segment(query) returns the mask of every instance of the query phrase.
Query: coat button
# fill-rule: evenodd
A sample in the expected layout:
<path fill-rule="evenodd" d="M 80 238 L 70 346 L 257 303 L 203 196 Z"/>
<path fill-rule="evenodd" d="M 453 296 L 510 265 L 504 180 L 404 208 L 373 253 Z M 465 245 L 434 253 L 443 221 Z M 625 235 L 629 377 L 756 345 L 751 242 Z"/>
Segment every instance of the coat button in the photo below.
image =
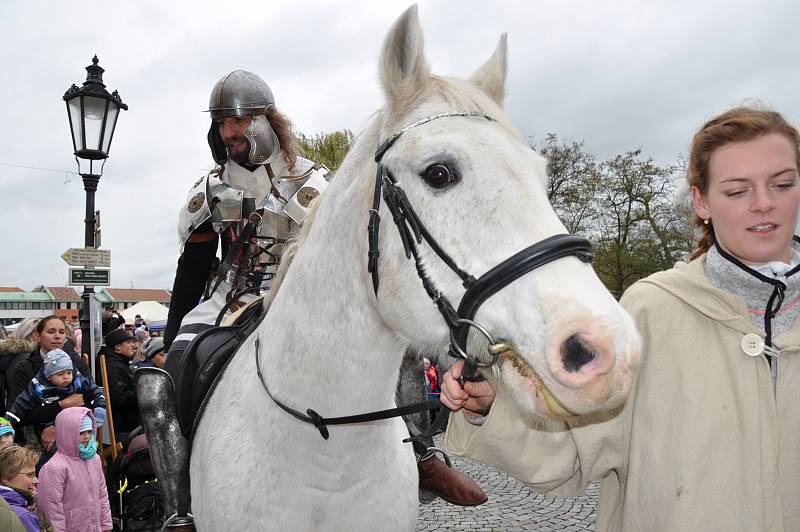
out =
<path fill-rule="evenodd" d="M 744 353 L 752 357 L 756 357 L 760 355 L 764 352 L 764 340 L 757 334 L 753 333 L 749 333 L 744 335 L 741 341 L 741 347 Z"/>

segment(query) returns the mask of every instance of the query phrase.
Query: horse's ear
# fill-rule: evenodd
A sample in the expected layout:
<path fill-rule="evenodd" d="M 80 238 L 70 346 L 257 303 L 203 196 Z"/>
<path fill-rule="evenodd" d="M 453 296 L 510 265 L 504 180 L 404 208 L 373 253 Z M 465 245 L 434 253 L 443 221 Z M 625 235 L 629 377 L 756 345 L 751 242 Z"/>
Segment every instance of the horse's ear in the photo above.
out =
<path fill-rule="evenodd" d="M 423 51 L 423 35 L 418 19 L 416 3 L 406 10 L 394 24 L 387 35 L 384 43 L 380 61 L 380 77 L 390 110 L 394 112 L 399 112 L 426 87 L 430 77 L 430 69 L 425 59 Z"/>
<path fill-rule="evenodd" d="M 502 107 L 505 95 L 505 84 L 507 68 L 507 34 L 503 33 L 497 47 L 490 59 L 471 76 L 469 80 L 484 92 L 500 106 Z"/>

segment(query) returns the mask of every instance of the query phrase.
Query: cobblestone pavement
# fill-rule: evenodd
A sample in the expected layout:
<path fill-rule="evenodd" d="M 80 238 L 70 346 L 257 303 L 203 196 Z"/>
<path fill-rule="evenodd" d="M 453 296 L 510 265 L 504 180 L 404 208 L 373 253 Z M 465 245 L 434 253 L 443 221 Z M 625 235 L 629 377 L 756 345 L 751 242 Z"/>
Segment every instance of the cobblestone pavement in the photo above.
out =
<path fill-rule="evenodd" d="M 469 531 L 500 531 L 504 532 L 528 530 L 551 531 L 579 531 L 594 530 L 595 514 L 599 489 L 597 484 L 591 484 L 582 497 L 547 497 L 538 494 L 525 485 L 499 471 L 474 461 L 451 456 L 454 466 L 477 481 L 490 499 L 478 507 L 460 507 L 446 503 L 439 498 L 428 504 L 420 505 L 416 531 L 464 530 Z M 437 445 L 441 445 L 441 437 L 437 437 Z"/>

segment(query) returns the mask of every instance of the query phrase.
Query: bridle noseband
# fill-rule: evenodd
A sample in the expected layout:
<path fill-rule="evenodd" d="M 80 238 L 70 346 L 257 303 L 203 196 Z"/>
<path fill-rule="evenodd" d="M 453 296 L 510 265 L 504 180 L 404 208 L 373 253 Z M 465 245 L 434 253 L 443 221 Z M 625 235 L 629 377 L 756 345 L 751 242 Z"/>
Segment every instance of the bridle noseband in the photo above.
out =
<path fill-rule="evenodd" d="M 450 330 L 450 354 L 465 360 L 463 377 L 470 380 L 477 369 L 489 367 L 496 363 L 500 354 L 511 347 L 501 340 L 496 340 L 487 329 L 474 321 L 477 311 L 486 300 L 517 279 L 537 268 L 564 257 L 573 256 L 585 263 L 592 261 L 592 247 L 588 240 L 580 236 L 565 234 L 551 236 L 516 253 L 476 279 L 458 266 L 429 232 L 411 205 L 403 189 L 381 161 L 384 155 L 406 131 L 440 118 L 451 117 L 477 117 L 492 121 L 496 120 L 481 112 L 455 111 L 430 115 L 406 126 L 390 136 L 377 147 L 375 158 L 377 167 L 373 200 L 368 226 L 368 270 L 371 274 L 375 294 L 377 299 L 379 285 L 378 262 L 379 256 L 380 202 L 382 197 L 390 211 L 401 238 L 406 256 L 414 259 L 418 275 L 426 292 L 438 308 Z M 324 418 L 312 409 L 301 412 L 290 407 L 279 400 L 269 391 L 260 368 L 259 355 L 260 347 L 258 335 L 255 341 L 256 370 L 262 386 L 268 395 L 279 407 L 299 420 L 316 426 L 323 438 L 329 438 L 327 425 L 359 423 L 384 419 L 439 408 L 446 409 L 437 399 L 387 410 L 333 418 Z M 457 310 L 434 284 L 423 267 L 418 246 L 424 240 L 443 262 L 460 277 L 466 290 Z M 487 351 L 492 358 L 488 363 L 466 353 L 466 342 L 470 326 L 479 331 L 488 341 Z M 428 437 L 440 429 L 447 417 L 440 411 L 435 424 L 425 433 L 403 441 L 412 441 Z"/>

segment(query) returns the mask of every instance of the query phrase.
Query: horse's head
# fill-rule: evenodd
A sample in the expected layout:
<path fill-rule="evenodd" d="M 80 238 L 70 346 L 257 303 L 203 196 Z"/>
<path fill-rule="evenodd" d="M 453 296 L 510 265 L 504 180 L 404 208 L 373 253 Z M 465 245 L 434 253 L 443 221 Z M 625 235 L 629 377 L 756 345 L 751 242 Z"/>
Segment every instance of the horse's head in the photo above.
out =
<path fill-rule="evenodd" d="M 379 117 L 381 143 L 415 122 L 390 144 L 380 160 L 388 175 L 396 180 L 431 236 L 462 270 L 477 277 L 526 247 L 552 236 L 566 232 L 547 199 L 545 161 L 528 146 L 510 124 L 501 107 L 505 91 L 506 40 L 504 35 L 492 57 L 466 81 L 432 75 L 423 53 L 423 38 L 414 6 L 397 21 L 386 38 L 380 62 L 380 72 L 387 102 Z M 571 255 L 549 263 L 513 281 L 480 306 L 474 320 L 514 348 L 500 356 L 500 384 L 509 387 L 518 405 L 527 413 L 541 417 L 565 417 L 619 406 L 629 391 L 641 344 L 632 321 L 600 282 L 590 265 Z M 385 200 L 379 208 L 382 221 L 378 243 L 379 287 L 377 307 L 387 325 L 422 350 L 441 350 L 449 338 L 449 327 L 421 284 L 413 261 L 408 259 Z M 432 286 L 456 306 L 465 294 L 462 281 L 426 243 L 419 244 L 420 263 Z M 487 356 L 484 337 L 472 330 L 466 350 Z M 454 114 L 461 111 L 472 113 L 464 116 Z"/>

